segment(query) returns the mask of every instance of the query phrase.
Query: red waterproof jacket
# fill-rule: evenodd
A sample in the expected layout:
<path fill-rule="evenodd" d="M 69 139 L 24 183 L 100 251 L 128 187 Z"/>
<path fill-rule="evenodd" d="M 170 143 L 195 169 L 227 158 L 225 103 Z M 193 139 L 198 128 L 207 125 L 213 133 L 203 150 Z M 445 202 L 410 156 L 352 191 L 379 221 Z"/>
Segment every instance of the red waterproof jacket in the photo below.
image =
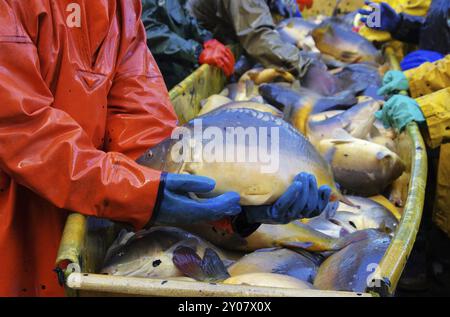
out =
<path fill-rule="evenodd" d="M 63 295 L 63 288 L 59 286 L 53 268 L 66 215 L 71 211 L 133 224 L 137 228 L 144 226 L 150 219 L 157 195 L 160 177 L 160 172 L 141 167 L 133 161 L 148 148 L 168 137 L 176 124 L 176 118 L 160 72 L 147 48 L 144 29 L 140 20 L 141 5 L 139 0 L 0 0 L 0 296 L 44 296 Z"/>

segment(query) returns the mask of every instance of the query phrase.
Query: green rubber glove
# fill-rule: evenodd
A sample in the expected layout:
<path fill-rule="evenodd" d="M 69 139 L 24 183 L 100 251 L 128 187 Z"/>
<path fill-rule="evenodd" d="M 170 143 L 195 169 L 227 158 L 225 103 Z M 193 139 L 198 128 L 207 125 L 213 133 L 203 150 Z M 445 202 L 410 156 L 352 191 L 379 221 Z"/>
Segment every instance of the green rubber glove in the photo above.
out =
<path fill-rule="evenodd" d="M 404 90 L 409 90 L 409 83 L 407 78 L 402 71 L 392 70 L 394 71 L 388 71 L 385 75 L 383 79 L 383 86 L 378 90 L 377 94 L 381 96 L 384 95 L 390 95 L 390 94 Z"/>
<path fill-rule="evenodd" d="M 402 131 L 410 122 L 414 121 L 418 123 L 422 123 L 425 122 L 425 118 L 419 106 L 415 100 L 409 97 L 401 95 L 394 95 L 384 104 L 383 109 L 375 114 L 376 117 L 381 120 L 386 128 L 391 127 L 391 126 L 398 131 Z"/>

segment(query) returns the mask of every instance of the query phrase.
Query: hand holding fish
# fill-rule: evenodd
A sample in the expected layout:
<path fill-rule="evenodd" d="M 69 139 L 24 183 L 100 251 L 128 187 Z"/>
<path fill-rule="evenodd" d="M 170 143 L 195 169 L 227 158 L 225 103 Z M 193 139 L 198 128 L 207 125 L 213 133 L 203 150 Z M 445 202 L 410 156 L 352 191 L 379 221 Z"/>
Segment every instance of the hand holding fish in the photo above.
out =
<path fill-rule="evenodd" d="M 233 192 L 229 192 L 217 197 L 206 199 L 200 201 L 190 198 L 188 193 L 202 194 L 210 192 L 215 188 L 215 181 L 207 177 L 183 174 L 165 174 L 163 182 L 163 190 L 161 202 L 158 210 L 154 212 L 155 216 L 154 222 L 159 225 L 172 225 L 191 224 L 206 221 L 214 221 L 239 214 L 241 210 L 239 203 L 240 198 L 239 194 Z"/>
<path fill-rule="evenodd" d="M 310 218 L 318 216 L 326 207 L 331 197 L 331 188 L 327 186 L 318 187 L 316 179 L 313 175 L 305 173 L 300 173 L 295 177 L 293 182 L 283 195 L 272 205 L 266 206 L 246 206 L 242 208 L 246 215 L 248 222 L 253 223 L 278 224 L 286 224 L 294 220 L 305 218 Z"/>

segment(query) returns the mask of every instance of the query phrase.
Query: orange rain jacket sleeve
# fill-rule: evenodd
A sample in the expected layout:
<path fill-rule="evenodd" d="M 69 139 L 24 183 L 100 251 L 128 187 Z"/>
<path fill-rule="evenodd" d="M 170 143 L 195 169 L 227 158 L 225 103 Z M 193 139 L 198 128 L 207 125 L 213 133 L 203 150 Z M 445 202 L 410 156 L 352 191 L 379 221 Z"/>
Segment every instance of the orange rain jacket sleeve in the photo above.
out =
<path fill-rule="evenodd" d="M 20 24 L 16 23 L 13 12 L 4 3 L 1 12 L 6 20 L 2 25 L 0 57 L 1 74 L 0 83 L 0 167 L 15 180 L 51 202 L 58 207 L 94 216 L 132 223 L 137 227 L 142 227 L 149 219 L 157 195 L 160 172 L 141 167 L 133 161 L 149 147 L 156 144 L 169 134 L 176 122 L 164 84 L 146 46 L 144 33 L 140 20 L 136 20 L 123 32 L 130 32 L 122 44 L 127 45 L 118 56 L 118 65 L 108 97 L 108 114 L 107 123 L 108 135 L 106 152 L 96 148 L 84 130 L 70 114 L 54 106 L 54 96 L 42 78 L 36 47 Z"/>
<path fill-rule="evenodd" d="M 161 75 L 146 45 L 144 29 L 140 19 L 141 4 L 139 0 L 42 0 L 38 1 L 0 0 L 0 267 L 0 296 L 26 296 L 63 295 L 63 288 L 59 287 L 53 268 L 65 220 L 69 211 L 129 223 L 138 228 L 144 226 L 150 218 L 156 201 L 161 172 L 139 166 L 133 161 L 148 148 L 168 137 L 176 124 L 176 117 Z"/>

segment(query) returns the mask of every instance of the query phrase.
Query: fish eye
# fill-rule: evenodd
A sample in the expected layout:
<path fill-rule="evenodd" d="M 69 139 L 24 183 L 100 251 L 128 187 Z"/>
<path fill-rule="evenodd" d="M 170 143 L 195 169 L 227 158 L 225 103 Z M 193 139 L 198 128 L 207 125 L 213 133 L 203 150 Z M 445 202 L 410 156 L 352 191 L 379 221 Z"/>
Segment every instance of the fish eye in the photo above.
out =
<path fill-rule="evenodd" d="M 157 267 L 163 262 L 160 260 L 155 260 L 156 261 L 153 261 L 152 265 L 153 267 Z"/>
<path fill-rule="evenodd" d="M 147 153 L 147 157 L 150 158 L 152 158 L 154 154 L 153 153 L 150 149 Z"/>

